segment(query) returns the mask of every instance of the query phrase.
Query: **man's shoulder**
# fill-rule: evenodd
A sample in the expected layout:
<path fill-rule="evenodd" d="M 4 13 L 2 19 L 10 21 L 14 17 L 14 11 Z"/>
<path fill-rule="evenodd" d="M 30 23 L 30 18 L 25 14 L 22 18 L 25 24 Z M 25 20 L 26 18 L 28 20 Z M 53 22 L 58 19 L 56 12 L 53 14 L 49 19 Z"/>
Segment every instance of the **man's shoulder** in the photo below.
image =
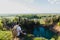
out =
<path fill-rule="evenodd" d="M 22 28 L 19 26 L 17 26 L 17 28 Z"/>
<path fill-rule="evenodd" d="M 21 27 L 19 26 L 16 28 L 19 30 L 21 30 Z"/>
<path fill-rule="evenodd" d="M 14 26 L 18 26 L 20 25 L 16 25 Z"/>
<path fill-rule="evenodd" d="M 21 27 L 19 25 L 15 25 L 15 27 Z"/>

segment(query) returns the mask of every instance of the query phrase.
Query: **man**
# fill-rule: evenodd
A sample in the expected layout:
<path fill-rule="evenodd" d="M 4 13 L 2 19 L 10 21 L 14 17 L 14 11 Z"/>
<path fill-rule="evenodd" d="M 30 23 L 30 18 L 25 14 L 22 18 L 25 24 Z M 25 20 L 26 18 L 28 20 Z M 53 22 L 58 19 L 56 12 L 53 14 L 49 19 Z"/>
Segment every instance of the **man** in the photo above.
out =
<path fill-rule="evenodd" d="M 20 33 L 21 33 L 25 35 L 27 34 L 25 33 L 23 33 L 21 29 L 21 28 L 18 23 L 13 27 L 12 32 L 13 36 L 13 40 L 20 40 L 20 36 L 21 38 Z"/>

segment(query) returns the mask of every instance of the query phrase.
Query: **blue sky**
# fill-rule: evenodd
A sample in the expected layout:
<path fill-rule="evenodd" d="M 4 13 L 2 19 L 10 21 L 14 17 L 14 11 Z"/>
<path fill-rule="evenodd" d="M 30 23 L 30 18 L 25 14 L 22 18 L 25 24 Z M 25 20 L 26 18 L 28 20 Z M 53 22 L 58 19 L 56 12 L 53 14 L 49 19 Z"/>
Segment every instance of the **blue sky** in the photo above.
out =
<path fill-rule="evenodd" d="M 17 14 L 22 13 L 60 13 L 60 0 L 0 0 L 0 14 L 4 14 L 11 13 L 9 14 L 15 13 L 19 13 Z"/>

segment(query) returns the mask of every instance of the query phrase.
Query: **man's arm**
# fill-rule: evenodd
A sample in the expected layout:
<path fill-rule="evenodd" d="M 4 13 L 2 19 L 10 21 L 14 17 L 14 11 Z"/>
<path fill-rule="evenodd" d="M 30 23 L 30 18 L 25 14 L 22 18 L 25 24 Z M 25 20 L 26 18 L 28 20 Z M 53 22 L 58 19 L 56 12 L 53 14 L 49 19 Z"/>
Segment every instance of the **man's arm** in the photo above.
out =
<path fill-rule="evenodd" d="M 21 27 L 18 27 L 20 33 L 24 34 L 25 35 L 27 34 L 22 32 L 24 31 L 21 30 Z"/>
<path fill-rule="evenodd" d="M 25 35 L 27 34 L 25 33 L 23 33 L 21 29 L 20 31 L 21 33 Z"/>

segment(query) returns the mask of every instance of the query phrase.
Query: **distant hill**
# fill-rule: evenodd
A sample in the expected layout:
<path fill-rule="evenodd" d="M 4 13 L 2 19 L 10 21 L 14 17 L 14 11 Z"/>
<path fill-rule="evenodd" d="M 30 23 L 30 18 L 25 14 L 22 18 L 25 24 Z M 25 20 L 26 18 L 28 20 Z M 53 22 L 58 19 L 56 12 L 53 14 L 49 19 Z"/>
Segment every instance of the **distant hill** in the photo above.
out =
<path fill-rule="evenodd" d="M 32 14 L 41 15 L 60 15 L 60 13 L 22 13 L 18 14 L 20 13 L 14 14 L 16 13 L 9 14 L 11 13 L 5 14 L 0 13 L 0 16 L 14 16 L 23 14 L 24 15 Z"/>

